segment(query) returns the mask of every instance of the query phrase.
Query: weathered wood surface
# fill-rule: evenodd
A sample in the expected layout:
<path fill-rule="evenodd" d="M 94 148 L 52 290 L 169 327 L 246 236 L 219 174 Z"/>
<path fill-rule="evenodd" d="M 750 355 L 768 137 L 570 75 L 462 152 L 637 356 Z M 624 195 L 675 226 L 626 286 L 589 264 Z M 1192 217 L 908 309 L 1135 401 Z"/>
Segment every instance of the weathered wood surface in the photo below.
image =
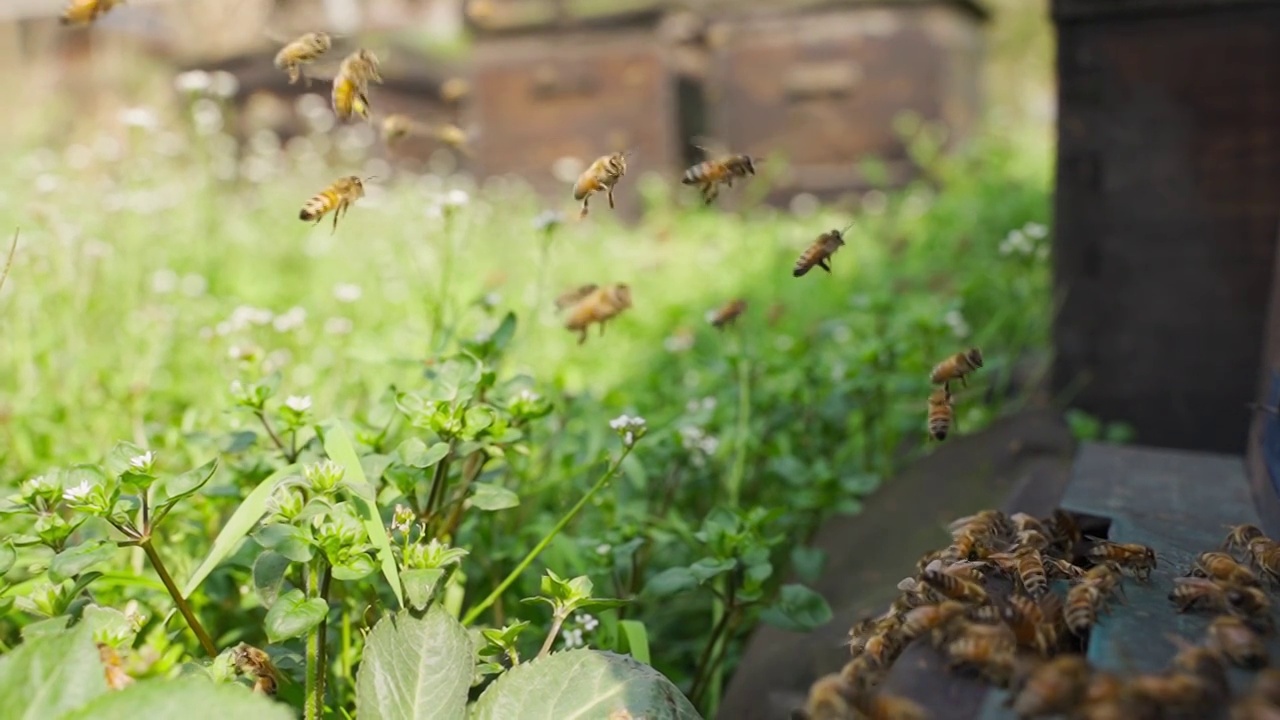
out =
<path fill-rule="evenodd" d="M 1105 419 L 1131 422 L 1143 445 L 1237 453 L 1245 450 L 1249 416 L 1240 409 L 1254 396 L 1280 216 L 1280 2 L 1093 2 L 1058 0 L 1060 109 L 1054 252 L 1055 286 L 1063 302 L 1055 323 L 1055 389 L 1071 397 L 1073 405 Z M 1147 11 L 1123 17 L 1102 13 L 1104 4 Z"/>
<path fill-rule="evenodd" d="M 803 703 L 809 687 L 816 678 L 837 670 L 848 660 L 847 629 L 865 614 L 882 611 L 896 594 L 896 583 L 912 572 L 919 555 L 948 543 L 945 525 L 951 520 L 991 506 L 1042 514 L 1050 513 L 1065 482 L 1075 443 L 1061 417 L 1049 410 L 1029 410 L 1000 419 L 981 432 L 952 439 L 893 478 L 867 500 L 860 516 L 832 518 L 820 529 L 812 544 L 828 554 L 823 576 L 813 587 L 833 605 L 833 621 L 811 633 L 799 634 L 764 626 L 757 629 L 748 643 L 717 716 L 725 720 L 778 720 Z M 931 675 L 933 693 L 944 709 L 962 695 L 975 708 L 982 695 L 972 696 L 972 689 L 943 690 L 939 676 Z"/>

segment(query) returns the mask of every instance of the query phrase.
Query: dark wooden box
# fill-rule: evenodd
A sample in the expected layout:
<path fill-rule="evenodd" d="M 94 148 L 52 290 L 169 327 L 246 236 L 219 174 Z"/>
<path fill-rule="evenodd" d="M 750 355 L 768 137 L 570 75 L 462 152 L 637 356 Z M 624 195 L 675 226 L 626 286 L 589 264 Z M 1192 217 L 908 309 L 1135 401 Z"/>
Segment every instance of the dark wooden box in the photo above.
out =
<path fill-rule="evenodd" d="M 1061 308 L 1055 320 L 1054 386 L 1071 404 L 1107 420 L 1131 422 L 1142 445 L 1242 453 L 1251 419 L 1243 407 L 1254 397 L 1280 209 L 1280 2 L 1251 0 L 1055 0 L 1053 10 L 1059 36 L 1060 108 L 1054 255 L 1055 285 Z"/>
<path fill-rule="evenodd" d="M 809 192 L 825 199 L 869 185 L 859 170 L 859 161 L 873 155 L 886 162 L 893 182 L 905 181 L 913 172 L 904 144 L 894 130 L 894 118 L 904 111 L 913 111 L 927 121 L 942 121 L 954 140 L 970 132 L 979 116 L 982 48 L 981 24 L 986 15 L 979 4 L 954 0 L 923 0 L 891 3 L 858 1 L 774 3 L 760 10 L 755 3 L 721 1 L 720 5 L 733 14 L 716 29 L 706 88 L 706 101 L 710 134 L 739 152 L 765 156 L 777 150 L 786 155 L 789 168 L 770 200 L 784 203 L 798 192 Z"/>

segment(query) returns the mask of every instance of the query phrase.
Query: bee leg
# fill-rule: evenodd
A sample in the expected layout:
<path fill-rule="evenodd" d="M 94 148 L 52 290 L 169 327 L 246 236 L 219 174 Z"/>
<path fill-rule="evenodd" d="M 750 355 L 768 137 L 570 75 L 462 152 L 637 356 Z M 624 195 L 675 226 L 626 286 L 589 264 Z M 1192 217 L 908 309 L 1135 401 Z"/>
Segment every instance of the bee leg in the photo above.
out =
<path fill-rule="evenodd" d="M 334 212 L 331 233 L 332 234 L 336 231 L 336 227 L 338 223 L 339 216 L 342 215 L 348 203 L 345 200 L 340 202 Z"/>
<path fill-rule="evenodd" d="M 585 326 L 580 332 L 580 336 L 578 344 L 581 345 L 585 343 L 587 339 L 587 330 Z"/>
<path fill-rule="evenodd" d="M 579 217 L 579 219 L 585 218 L 588 214 L 589 193 L 588 195 L 584 197 Z"/>
<path fill-rule="evenodd" d="M 705 204 L 709 205 L 715 200 L 718 195 L 718 190 L 717 186 L 713 184 L 710 184 L 704 187 L 704 193 Z"/>
<path fill-rule="evenodd" d="M 817 266 L 821 268 L 828 273 L 831 273 L 831 269 L 826 259 L 818 261 Z"/>
<path fill-rule="evenodd" d="M 610 209 L 614 209 L 615 207 L 612 185 L 607 189 L 607 196 L 608 202 Z"/>

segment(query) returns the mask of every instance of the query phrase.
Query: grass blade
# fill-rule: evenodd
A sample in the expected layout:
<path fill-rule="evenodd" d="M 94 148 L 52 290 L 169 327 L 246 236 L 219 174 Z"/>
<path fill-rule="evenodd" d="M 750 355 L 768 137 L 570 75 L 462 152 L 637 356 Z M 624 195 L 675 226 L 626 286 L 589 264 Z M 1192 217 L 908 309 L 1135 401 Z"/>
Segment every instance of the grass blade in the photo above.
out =
<path fill-rule="evenodd" d="M 651 664 L 649 646 L 646 627 L 642 622 L 634 620 L 623 620 L 619 623 L 623 633 L 627 639 L 630 654 L 637 660 L 646 664 Z"/>
<path fill-rule="evenodd" d="M 290 474 L 299 471 L 299 466 L 295 464 L 280 469 L 261 481 L 258 485 L 244 500 L 228 520 L 214 542 L 209 554 L 183 587 L 182 596 L 188 598 L 219 563 L 229 555 L 265 513 L 267 503 L 279 481 Z"/>

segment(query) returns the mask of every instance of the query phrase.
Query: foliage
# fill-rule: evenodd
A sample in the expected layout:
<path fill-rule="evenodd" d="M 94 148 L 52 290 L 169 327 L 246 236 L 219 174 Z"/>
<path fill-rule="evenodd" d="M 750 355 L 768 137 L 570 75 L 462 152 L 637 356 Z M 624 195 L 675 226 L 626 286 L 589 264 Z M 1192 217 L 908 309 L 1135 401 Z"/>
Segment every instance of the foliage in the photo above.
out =
<path fill-rule="evenodd" d="M 958 395 L 957 433 L 978 429 L 1008 400 L 1014 359 L 1047 345 L 1046 159 L 995 136 L 954 157 L 942 157 L 939 133 L 907 117 L 899 127 L 926 176 L 904 189 L 865 192 L 831 275 L 789 276 L 796 255 L 818 232 L 847 225 L 849 214 L 799 199 L 794 211 L 704 209 L 662 179 L 637 176 L 648 210 L 642 225 L 623 228 L 603 209 L 583 223 L 564 224 L 504 181 L 469 188 L 464 178 L 396 174 L 375 158 L 365 169 L 386 179 L 331 232 L 298 224 L 295 207 L 365 153 L 358 127 L 288 141 L 260 132 L 240 146 L 218 129 L 235 119 L 198 98 L 189 105 L 190 132 L 137 128 L 106 157 L 96 147 L 23 153 L 6 188 L 24 239 L 0 296 L 0 382 L 5 545 L 0 546 L 0 631 L 10 672 L 31 672 L 36 643 L 90 627 L 95 640 L 119 651 L 135 683 L 103 703 L 162 703 L 173 688 L 264 703 L 235 687 L 263 680 L 235 660 L 238 643 L 264 649 L 281 676 L 277 699 L 314 717 L 395 716 L 429 697 L 456 708 L 464 687 L 481 716 L 550 673 L 572 673 L 587 695 L 615 682 L 635 690 L 633 713 L 662 696 L 712 715 L 743 638 L 759 621 L 802 632 L 826 622 L 831 610 L 810 588 L 823 559 L 804 545 L 827 517 L 858 512 L 862 498 L 922 446 L 928 367 L 943 355 L 976 344 L 988 358 L 980 381 Z M 583 346 L 559 326 L 549 300 L 567 286 L 620 281 L 631 283 L 636 306 Z M 736 295 L 748 300 L 748 313 L 724 333 L 706 326 L 702 314 Z M 97 700 L 68 696 L 66 710 Z M 581 707 L 588 695 L 554 699 Z"/>

